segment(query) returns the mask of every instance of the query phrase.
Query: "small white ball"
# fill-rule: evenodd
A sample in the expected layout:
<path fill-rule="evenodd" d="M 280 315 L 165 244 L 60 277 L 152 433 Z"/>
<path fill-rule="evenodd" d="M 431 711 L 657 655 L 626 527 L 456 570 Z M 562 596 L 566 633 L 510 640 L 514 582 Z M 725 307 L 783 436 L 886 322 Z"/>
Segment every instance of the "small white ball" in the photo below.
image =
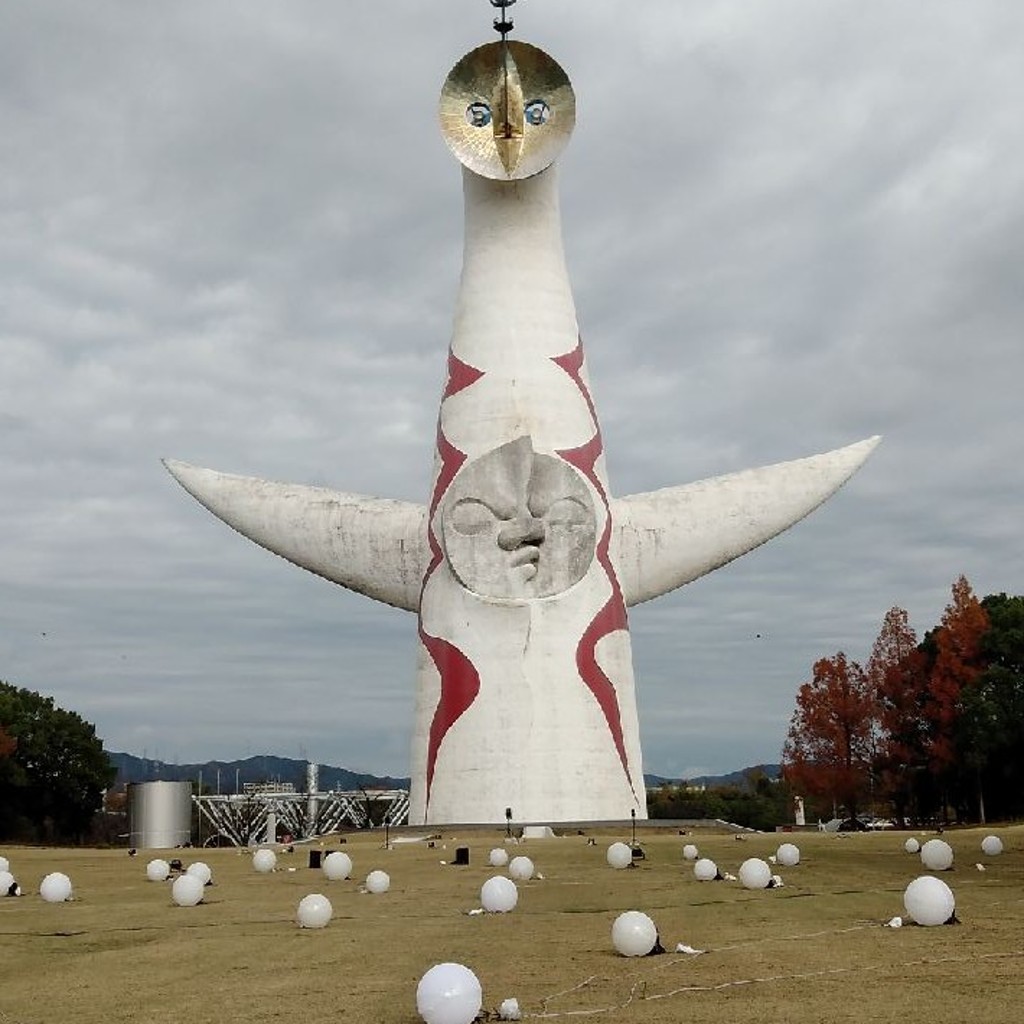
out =
<path fill-rule="evenodd" d="M 612 942 L 615 948 L 621 955 L 631 957 L 648 955 L 654 947 L 658 937 L 655 924 L 649 916 L 639 911 L 627 911 L 618 916 L 612 926 Z"/>
<path fill-rule="evenodd" d="M 489 864 L 493 867 L 503 867 L 507 865 L 509 861 L 509 857 L 507 851 L 501 848 L 495 848 L 490 851 L 489 858 Z"/>
<path fill-rule="evenodd" d="M 480 895 L 483 908 L 490 913 L 506 913 L 514 909 L 518 900 L 518 890 L 513 880 L 503 876 L 495 876 L 488 879 L 482 886 Z"/>
<path fill-rule="evenodd" d="M 930 926 L 940 925 L 948 921 L 955 909 L 955 898 L 949 886 L 942 880 L 926 874 L 917 878 L 907 886 L 904 896 L 904 905 L 909 916 L 919 925 Z"/>
<path fill-rule="evenodd" d="M 296 915 L 299 926 L 303 928 L 314 929 L 321 929 L 327 926 L 333 914 L 333 908 L 328 898 L 322 894 L 314 893 L 306 896 L 299 902 Z"/>
<path fill-rule="evenodd" d="M 517 998 L 507 998 L 500 1004 L 498 1013 L 501 1020 L 517 1021 L 522 1019 L 521 1010 Z"/>
<path fill-rule="evenodd" d="M 12 873 L 6 869 L 0 869 L 0 898 L 8 895 L 9 891 L 16 881 Z"/>
<path fill-rule="evenodd" d="M 717 865 L 711 860 L 707 858 L 703 858 L 696 861 L 693 869 L 695 878 L 699 881 L 712 881 L 717 877 L 718 873 Z"/>
<path fill-rule="evenodd" d="M 509 873 L 512 878 L 518 881 L 526 881 L 533 877 L 534 871 L 534 863 L 528 856 L 516 856 L 509 862 L 508 869 Z"/>
<path fill-rule="evenodd" d="M 953 866 L 954 854 L 950 845 L 941 839 L 930 839 L 921 847 L 920 855 L 923 865 L 930 870 L 937 871 L 947 870 Z"/>
<path fill-rule="evenodd" d="M 995 835 L 988 835 L 982 841 L 981 846 L 982 850 L 986 855 L 993 856 L 997 856 L 1003 852 L 1003 844 L 1001 838 Z"/>
<path fill-rule="evenodd" d="M 204 893 L 204 884 L 199 876 L 186 873 L 177 876 L 172 885 L 171 899 L 177 906 L 190 907 L 197 905 L 202 901 Z"/>
<path fill-rule="evenodd" d="M 333 851 L 324 858 L 321 866 L 323 872 L 328 879 L 334 881 L 346 879 L 351 875 L 353 865 L 350 857 L 346 853 L 339 851 Z"/>
<path fill-rule="evenodd" d="M 920 852 L 920 844 L 917 838 L 913 837 L 909 837 L 904 844 L 904 848 L 907 853 L 916 854 Z"/>
<path fill-rule="evenodd" d="M 454 963 L 442 963 L 434 966 L 423 975 L 417 987 L 416 998 L 417 1010 L 426 1024 L 471 1024 L 482 1009 L 482 989 L 476 975 L 467 967 Z"/>
<path fill-rule="evenodd" d="M 66 902 L 72 898 L 72 884 L 70 879 L 66 874 L 59 872 L 53 872 L 45 876 L 40 885 L 40 894 L 44 901 L 51 903 Z"/>
<path fill-rule="evenodd" d="M 608 864 L 613 868 L 617 870 L 623 869 L 629 866 L 632 862 L 632 852 L 630 847 L 626 844 L 622 842 L 615 842 L 608 847 L 606 856 Z"/>
<path fill-rule="evenodd" d="M 170 871 L 170 865 L 166 860 L 159 858 L 148 861 L 146 869 L 147 879 L 155 882 L 164 881 L 169 877 Z"/>
<path fill-rule="evenodd" d="M 787 867 L 792 867 L 798 865 L 800 861 L 800 850 L 794 843 L 783 843 L 777 849 L 776 856 L 778 863 Z"/>
<path fill-rule="evenodd" d="M 699 855 L 698 848 L 695 844 L 686 844 L 683 848 L 683 858 L 689 861 L 696 861 Z"/>
<path fill-rule="evenodd" d="M 277 858 L 275 852 L 268 848 L 262 848 L 255 851 L 252 858 L 252 864 L 255 871 L 259 873 L 270 873 L 275 869 Z"/>
<path fill-rule="evenodd" d="M 198 877 L 204 886 L 211 882 L 212 876 L 212 871 L 206 863 L 200 861 L 190 864 L 185 873 Z"/>
<path fill-rule="evenodd" d="M 388 891 L 390 887 L 390 878 L 388 874 L 382 870 L 373 870 L 367 876 L 365 883 L 365 887 L 367 891 L 373 894 L 382 894 Z"/>
<path fill-rule="evenodd" d="M 770 866 L 763 860 L 759 858 L 749 858 L 740 866 L 738 874 L 740 882 L 745 888 L 754 890 L 766 888 L 772 880 L 772 874 Z"/>

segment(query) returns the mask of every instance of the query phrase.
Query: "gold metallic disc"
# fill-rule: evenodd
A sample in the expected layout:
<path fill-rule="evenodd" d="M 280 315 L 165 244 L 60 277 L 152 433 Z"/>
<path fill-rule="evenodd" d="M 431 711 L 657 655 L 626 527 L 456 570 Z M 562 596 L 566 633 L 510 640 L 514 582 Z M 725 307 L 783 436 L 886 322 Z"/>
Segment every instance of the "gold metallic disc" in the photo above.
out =
<path fill-rule="evenodd" d="M 575 95 L 566 73 L 551 57 L 537 47 L 517 41 L 485 44 L 465 55 L 451 70 L 442 88 L 439 114 L 444 139 L 461 163 L 479 175 L 498 180 L 524 179 L 548 168 L 565 146 L 575 125 Z"/>

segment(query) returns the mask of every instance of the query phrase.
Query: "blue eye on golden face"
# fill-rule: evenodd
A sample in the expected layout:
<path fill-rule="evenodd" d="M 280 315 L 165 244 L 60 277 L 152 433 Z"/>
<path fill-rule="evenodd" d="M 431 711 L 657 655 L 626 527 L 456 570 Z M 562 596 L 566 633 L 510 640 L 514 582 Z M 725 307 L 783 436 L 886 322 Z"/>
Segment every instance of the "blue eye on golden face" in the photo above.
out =
<path fill-rule="evenodd" d="M 485 127 L 490 124 L 492 117 L 489 105 L 483 102 L 478 101 L 470 104 L 466 110 L 466 121 L 474 127 Z"/>
<path fill-rule="evenodd" d="M 541 99 L 535 99 L 526 104 L 524 112 L 526 121 L 531 125 L 538 126 L 547 122 L 550 116 L 550 109 L 547 103 Z"/>

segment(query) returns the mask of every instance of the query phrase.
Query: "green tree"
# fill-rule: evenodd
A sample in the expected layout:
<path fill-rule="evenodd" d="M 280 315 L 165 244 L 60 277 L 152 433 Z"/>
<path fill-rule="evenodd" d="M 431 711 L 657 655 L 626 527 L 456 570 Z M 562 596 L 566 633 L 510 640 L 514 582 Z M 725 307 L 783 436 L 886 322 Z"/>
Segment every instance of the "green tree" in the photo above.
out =
<path fill-rule="evenodd" d="M 81 841 L 100 806 L 103 792 L 113 781 L 115 772 L 92 725 L 77 714 L 56 706 L 52 698 L 0 681 L 0 729 L 16 744 L 0 768 L 0 807 L 4 808 L 0 826 L 9 837 L 15 829 L 28 825 L 39 840 Z"/>

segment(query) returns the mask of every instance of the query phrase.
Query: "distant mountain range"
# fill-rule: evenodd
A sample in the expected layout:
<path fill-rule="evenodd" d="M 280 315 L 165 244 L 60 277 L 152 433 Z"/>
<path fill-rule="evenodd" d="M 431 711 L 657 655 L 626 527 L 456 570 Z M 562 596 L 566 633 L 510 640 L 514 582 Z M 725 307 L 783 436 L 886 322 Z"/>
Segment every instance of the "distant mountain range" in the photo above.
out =
<path fill-rule="evenodd" d="M 230 762 L 213 760 L 204 763 L 174 764 L 124 753 L 108 751 L 108 757 L 117 770 L 114 786 L 151 781 L 178 781 L 202 779 L 203 786 L 213 792 L 232 793 L 241 790 L 245 783 L 273 782 L 292 785 L 298 792 L 306 789 L 307 761 L 264 754 Z M 321 763 L 318 767 L 318 786 L 321 791 L 373 789 L 409 789 L 409 777 L 378 776 L 354 772 Z M 780 766 L 776 764 L 763 764 L 717 776 L 706 776 L 685 780 L 691 785 L 747 787 L 749 773 L 759 771 L 773 780 L 780 776 Z M 649 788 L 683 781 L 646 773 L 645 782 Z"/>

